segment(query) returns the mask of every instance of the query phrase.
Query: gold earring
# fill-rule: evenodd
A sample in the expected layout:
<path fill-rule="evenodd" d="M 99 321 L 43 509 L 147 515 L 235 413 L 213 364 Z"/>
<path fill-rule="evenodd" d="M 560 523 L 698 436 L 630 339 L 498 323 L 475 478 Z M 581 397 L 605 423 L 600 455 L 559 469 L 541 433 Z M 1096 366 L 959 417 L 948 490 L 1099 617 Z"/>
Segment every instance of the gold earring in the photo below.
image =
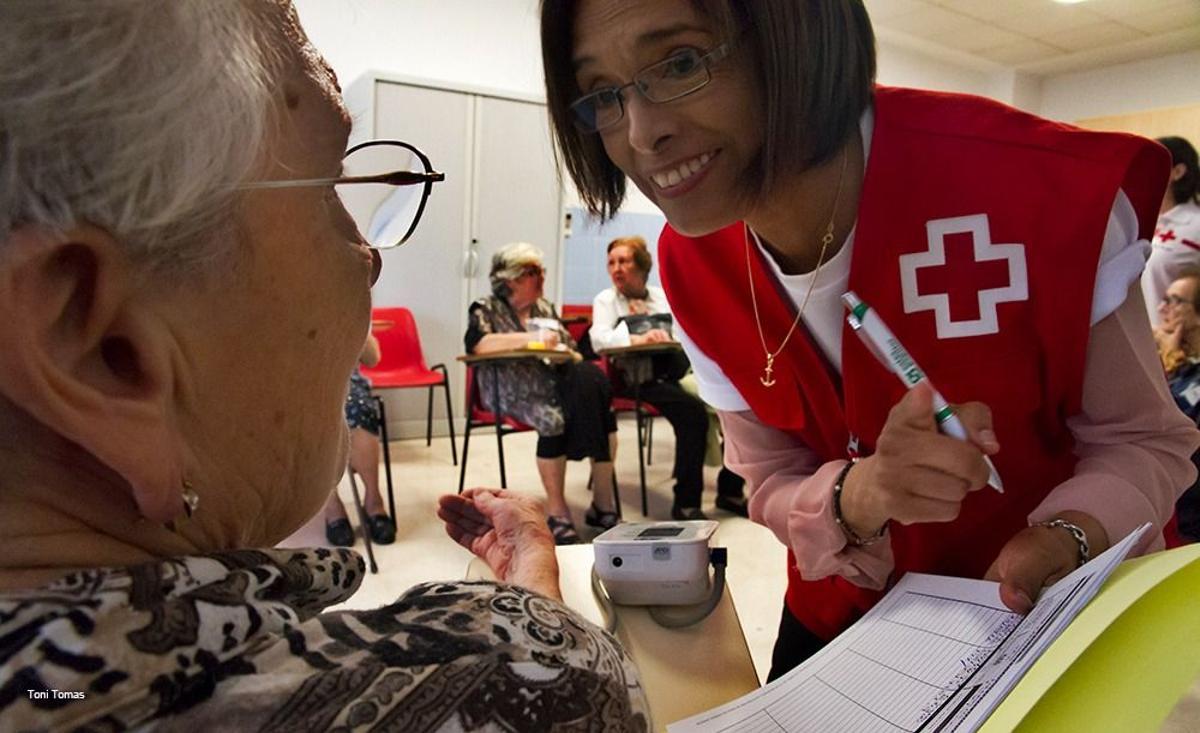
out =
<path fill-rule="evenodd" d="M 182 498 L 186 517 L 190 519 L 198 506 L 200 498 L 189 481 L 185 478 L 182 482 L 183 489 L 182 492 Z"/>

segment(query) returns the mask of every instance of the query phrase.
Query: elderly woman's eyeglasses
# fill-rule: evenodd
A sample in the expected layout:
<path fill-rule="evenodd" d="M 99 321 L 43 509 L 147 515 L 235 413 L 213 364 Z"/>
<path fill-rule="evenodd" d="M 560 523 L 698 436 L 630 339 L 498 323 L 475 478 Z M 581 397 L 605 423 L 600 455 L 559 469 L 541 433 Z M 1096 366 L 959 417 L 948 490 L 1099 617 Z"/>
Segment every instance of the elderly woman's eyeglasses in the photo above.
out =
<path fill-rule="evenodd" d="M 682 50 L 639 71 L 628 84 L 596 90 L 579 98 L 570 105 L 578 128 L 589 133 L 602 131 L 620 121 L 624 114 L 624 92 L 632 86 L 646 99 L 653 103 L 670 102 L 698 91 L 711 81 L 710 66 L 728 56 L 731 44 L 723 43 L 705 53 L 692 49 Z"/>
<path fill-rule="evenodd" d="M 1192 300 L 1175 295 L 1169 295 L 1163 296 L 1162 304 L 1170 307 L 1184 305 L 1192 305 Z"/>
<path fill-rule="evenodd" d="M 245 189 L 269 189 L 303 187 L 332 186 L 371 248 L 388 249 L 404 244 L 412 236 L 422 215 L 433 183 L 443 181 L 445 174 L 433 171 L 429 158 L 414 146 L 401 141 L 375 140 L 355 145 L 347 151 L 343 160 L 343 176 L 331 178 L 249 182 L 238 187 Z"/>

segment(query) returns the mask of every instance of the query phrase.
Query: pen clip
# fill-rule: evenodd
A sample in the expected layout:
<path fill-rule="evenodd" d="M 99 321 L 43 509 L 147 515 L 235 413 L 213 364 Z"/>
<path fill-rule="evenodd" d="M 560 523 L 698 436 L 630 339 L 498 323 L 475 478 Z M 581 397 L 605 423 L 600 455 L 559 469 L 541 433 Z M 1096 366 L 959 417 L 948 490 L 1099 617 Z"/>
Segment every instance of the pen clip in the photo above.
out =
<path fill-rule="evenodd" d="M 863 330 L 863 323 L 852 311 L 846 316 L 846 321 L 859 338 L 859 340 L 887 371 L 893 371 L 890 363 L 886 356 L 876 347 L 874 343 Z"/>

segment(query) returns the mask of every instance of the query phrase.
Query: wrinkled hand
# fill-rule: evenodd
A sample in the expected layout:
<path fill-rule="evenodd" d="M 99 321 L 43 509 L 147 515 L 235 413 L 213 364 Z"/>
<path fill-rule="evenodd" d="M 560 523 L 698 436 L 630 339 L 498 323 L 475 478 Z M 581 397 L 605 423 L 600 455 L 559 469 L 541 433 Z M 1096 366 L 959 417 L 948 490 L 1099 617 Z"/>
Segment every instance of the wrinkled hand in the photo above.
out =
<path fill-rule="evenodd" d="M 859 462 L 847 475 L 842 492 L 842 517 L 859 536 L 866 537 L 876 533 L 889 519 L 905 524 L 924 522 L 948 522 L 956 519 L 966 494 L 984 486 L 989 478 L 989 471 L 982 455 L 997 453 L 999 446 L 993 433 L 990 410 L 981 403 L 973 402 L 954 406 L 971 442 L 965 442 L 940 434 L 933 415 L 932 389 L 923 384 L 911 390 L 893 407 L 877 442 L 875 453 Z"/>
<path fill-rule="evenodd" d="M 985 579 L 999 582 L 1001 602 L 1014 611 L 1023 614 L 1029 612 L 1042 588 L 1052 584 L 1077 568 L 1079 547 L 1069 532 L 1062 528 L 1044 527 L 1028 527 L 1021 530 L 1008 541 L 986 573 Z M 1107 534 L 1095 519 L 1080 512 L 1064 512 L 1060 517 L 1080 526 L 1088 537 L 1089 549 L 1093 557 L 1108 547 Z"/>
<path fill-rule="evenodd" d="M 630 340 L 631 345 L 640 345 L 658 343 L 667 343 L 673 340 L 669 334 L 661 329 L 652 329 L 642 334 L 631 335 Z"/>
<path fill-rule="evenodd" d="M 544 510 L 540 502 L 532 498 L 504 490 L 475 488 L 460 495 L 445 495 L 439 498 L 437 514 L 444 522 L 448 535 L 458 543 L 485 561 L 499 580 L 521 586 L 561 601 L 554 541 L 546 523 Z"/>
<path fill-rule="evenodd" d="M 542 341 L 546 349 L 554 349 L 560 344 L 560 335 L 555 331 L 545 331 Z"/>

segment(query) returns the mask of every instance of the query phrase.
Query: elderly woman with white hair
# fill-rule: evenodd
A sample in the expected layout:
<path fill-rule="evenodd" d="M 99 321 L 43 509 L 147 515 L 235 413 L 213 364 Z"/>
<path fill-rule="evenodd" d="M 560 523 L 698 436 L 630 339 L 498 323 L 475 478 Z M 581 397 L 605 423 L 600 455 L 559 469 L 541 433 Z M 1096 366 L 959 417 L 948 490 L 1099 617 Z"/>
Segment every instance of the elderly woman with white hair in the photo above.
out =
<path fill-rule="evenodd" d="M 561 604 L 553 542 L 536 501 L 482 488 L 443 499 L 438 510 L 452 538 L 484 558 L 501 581 L 418 584 L 389 605 L 369 611 L 323 611 L 348 599 L 363 579 L 363 560 L 347 549 L 270 550 L 318 511 L 346 464 L 347 428 L 341 412 L 350 374 L 369 328 L 371 287 L 381 260 L 360 235 L 338 194 L 349 123 L 333 75 L 304 37 L 290 4 L 274 0 L 7 0 L 0 4 L 0 318 L 0 726 L 7 730 L 362 730 L 646 730 L 645 701 L 630 661 L 613 638 Z M 426 168 L 383 175 L 392 186 L 437 180 Z"/>
<path fill-rule="evenodd" d="M 532 360 L 499 364 L 499 396 L 506 414 L 534 427 L 539 435 L 536 451 L 538 469 L 547 497 L 548 524 L 558 544 L 573 544 L 580 541 L 564 497 L 566 460 L 592 460 L 593 501 L 585 514 L 585 523 L 607 530 L 618 522 L 614 495 L 604 488 L 614 486 L 613 458 L 616 448 L 616 421 L 611 409 L 612 393 L 610 381 L 595 364 L 578 360 L 554 368 Z M 560 320 L 554 305 L 543 297 L 545 273 L 541 251 L 529 243 L 517 242 L 505 246 L 493 256 L 490 277 L 493 293 L 471 303 L 464 342 L 468 354 L 487 354 L 524 347 L 530 342 L 527 326 L 536 319 Z M 545 347 L 554 348 L 560 344 L 573 350 L 576 344 L 560 323 L 549 335 Z M 493 389 L 481 389 L 481 398 L 486 409 L 494 409 Z"/>

